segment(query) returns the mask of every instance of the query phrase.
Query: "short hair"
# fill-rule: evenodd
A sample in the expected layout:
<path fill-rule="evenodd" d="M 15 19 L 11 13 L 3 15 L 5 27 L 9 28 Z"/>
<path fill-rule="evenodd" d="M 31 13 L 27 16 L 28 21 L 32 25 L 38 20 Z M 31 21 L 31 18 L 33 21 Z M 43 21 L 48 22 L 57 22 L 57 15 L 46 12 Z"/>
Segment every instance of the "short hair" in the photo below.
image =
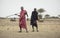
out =
<path fill-rule="evenodd" d="M 20 7 L 23 8 L 23 6 Z"/>
<path fill-rule="evenodd" d="M 36 10 L 36 8 L 33 9 Z"/>

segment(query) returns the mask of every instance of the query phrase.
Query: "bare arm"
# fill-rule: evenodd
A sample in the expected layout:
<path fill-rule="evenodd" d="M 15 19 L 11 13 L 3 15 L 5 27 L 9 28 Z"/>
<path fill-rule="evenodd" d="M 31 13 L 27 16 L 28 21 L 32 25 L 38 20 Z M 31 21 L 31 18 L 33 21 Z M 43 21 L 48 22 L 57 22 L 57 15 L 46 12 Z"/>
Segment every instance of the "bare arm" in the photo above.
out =
<path fill-rule="evenodd" d="M 21 15 L 15 14 L 13 14 L 19 16 Z"/>
<path fill-rule="evenodd" d="M 27 15 L 28 18 L 28 16 L 27 11 L 25 14 Z"/>

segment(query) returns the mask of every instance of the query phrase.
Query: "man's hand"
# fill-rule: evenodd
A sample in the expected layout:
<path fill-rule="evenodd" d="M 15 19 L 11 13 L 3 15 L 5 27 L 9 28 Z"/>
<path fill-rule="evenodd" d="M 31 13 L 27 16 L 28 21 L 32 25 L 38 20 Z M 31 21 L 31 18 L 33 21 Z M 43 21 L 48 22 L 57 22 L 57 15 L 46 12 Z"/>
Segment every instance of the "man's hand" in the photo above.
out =
<path fill-rule="evenodd" d="M 27 19 L 28 20 L 29 20 L 28 16 Z"/>

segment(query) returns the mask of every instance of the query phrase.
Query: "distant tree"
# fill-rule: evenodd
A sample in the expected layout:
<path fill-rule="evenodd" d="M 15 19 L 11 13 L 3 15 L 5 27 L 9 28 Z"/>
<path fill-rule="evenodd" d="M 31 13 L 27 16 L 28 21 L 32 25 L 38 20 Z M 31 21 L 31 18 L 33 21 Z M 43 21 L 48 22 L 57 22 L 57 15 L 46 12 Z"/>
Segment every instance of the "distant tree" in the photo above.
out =
<path fill-rule="evenodd" d="M 58 17 L 52 16 L 53 17 L 50 17 L 55 19 L 60 17 Z"/>
<path fill-rule="evenodd" d="M 39 11 L 37 12 L 43 13 L 45 10 L 43 8 L 41 8 L 37 10 Z"/>
<path fill-rule="evenodd" d="M 40 20 L 41 18 L 42 20 L 42 14 L 41 13 L 42 13 L 46 11 L 42 8 L 40 8 L 39 10 L 38 8 L 38 11 L 40 14 L 38 15 Z"/>
<path fill-rule="evenodd" d="M 40 23 L 41 22 L 43 22 L 42 18 L 42 14 L 40 13 L 42 13 L 46 11 L 42 8 L 41 8 L 39 9 L 38 10 L 38 11 L 40 14 L 38 15 Z"/>
<path fill-rule="evenodd" d="M 51 15 L 47 14 L 46 13 L 45 18 L 49 18 L 50 16 Z"/>
<path fill-rule="evenodd" d="M 57 16 L 60 18 L 60 15 Z"/>

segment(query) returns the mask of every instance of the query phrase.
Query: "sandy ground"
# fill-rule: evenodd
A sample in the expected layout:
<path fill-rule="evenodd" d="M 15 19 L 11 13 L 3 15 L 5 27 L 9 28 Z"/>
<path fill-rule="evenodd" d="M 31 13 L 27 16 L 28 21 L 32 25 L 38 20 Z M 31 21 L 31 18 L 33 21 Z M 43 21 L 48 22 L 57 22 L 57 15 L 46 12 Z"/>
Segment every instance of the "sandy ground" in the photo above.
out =
<path fill-rule="evenodd" d="M 17 32 L 19 31 L 18 20 L 14 22 L 10 21 L 7 19 L 0 19 L 0 38 L 60 38 L 60 19 L 52 21 L 53 20 L 47 21 L 49 20 L 44 20 L 44 22 L 38 22 L 39 33 L 38 31 L 37 33 L 35 29 L 35 32 L 31 32 L 32 30 L 30 23 L 30 21 L 27 21 L 27 25 L 28 29 L 29 32 L 27 34 L 23 28 L 23 32 L 21 33 Z"/>

